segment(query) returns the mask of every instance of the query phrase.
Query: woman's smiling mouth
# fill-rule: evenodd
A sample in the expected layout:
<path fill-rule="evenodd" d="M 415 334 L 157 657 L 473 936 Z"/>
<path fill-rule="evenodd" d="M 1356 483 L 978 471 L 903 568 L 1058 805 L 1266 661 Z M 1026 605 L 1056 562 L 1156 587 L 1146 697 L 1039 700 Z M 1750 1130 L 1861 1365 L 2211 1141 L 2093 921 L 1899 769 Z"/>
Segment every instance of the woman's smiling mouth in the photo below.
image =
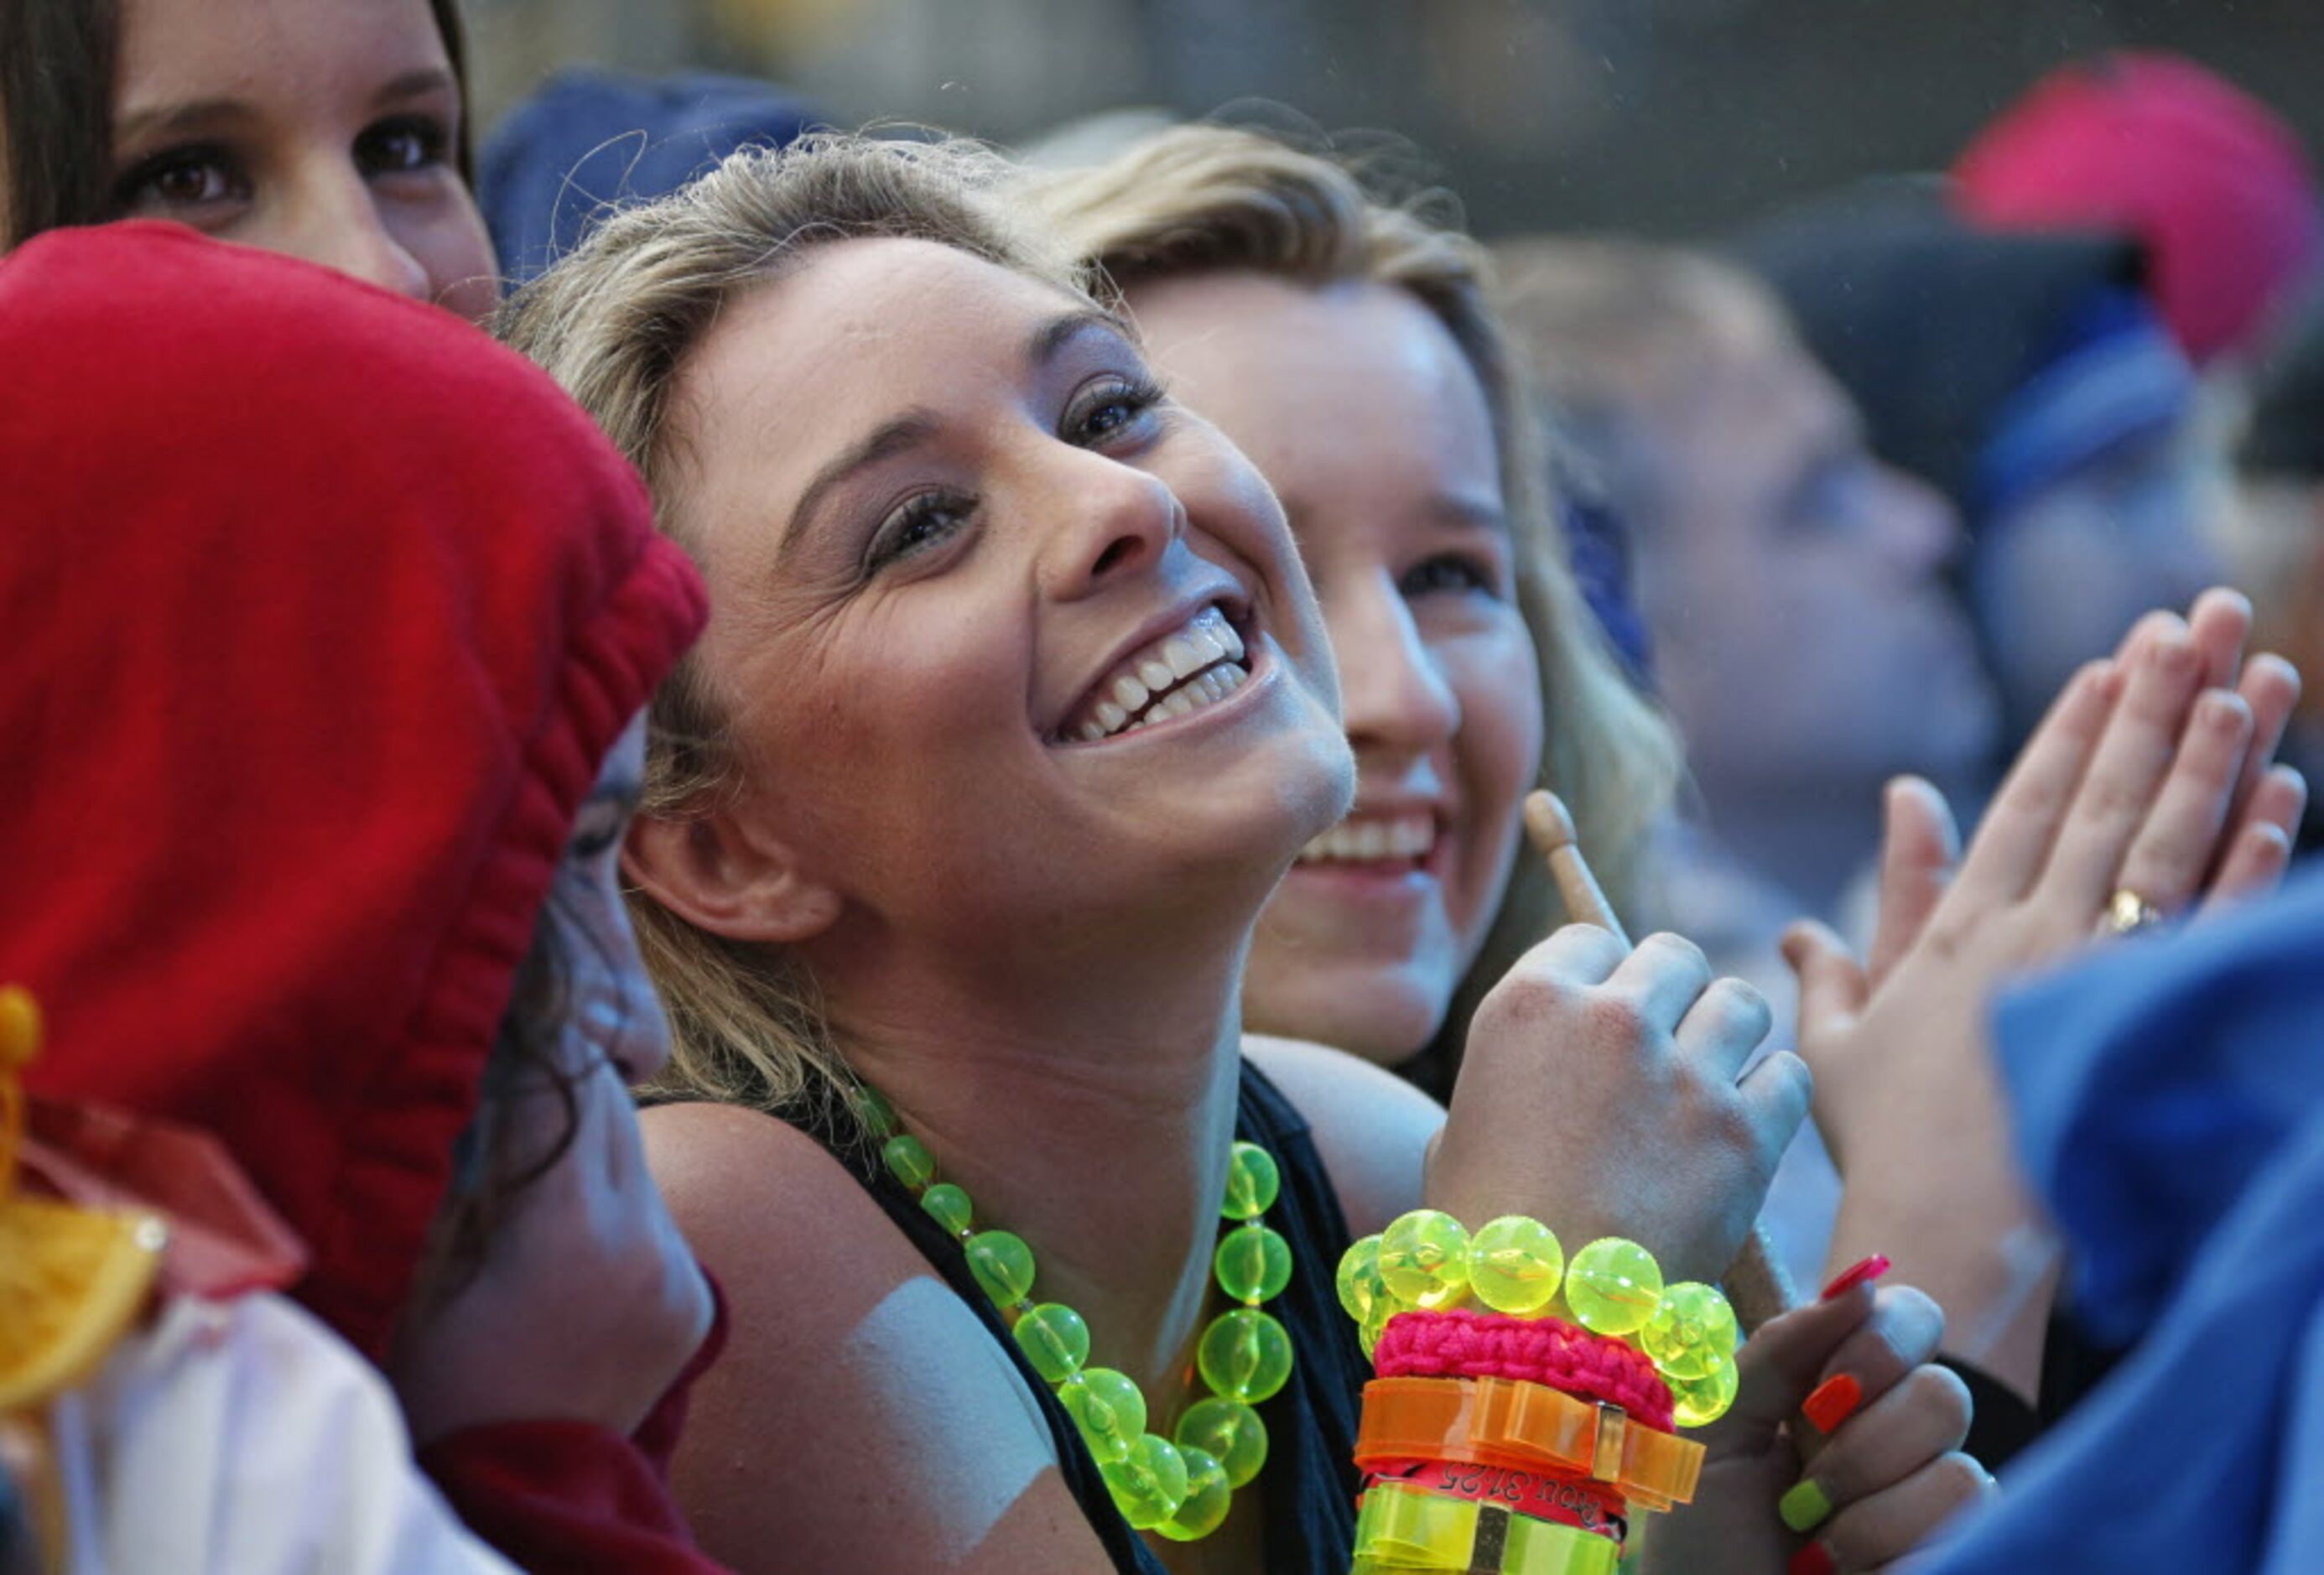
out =
<path fill-rule="evenodd" d="M 1244 640 L 1214 602 L 1176 628 L 1132 652 L 1099 680 L 1059 732 L 1063 740 L 1093 743 L 1186 714 L 1227 698 L 1250 677 Z"/>

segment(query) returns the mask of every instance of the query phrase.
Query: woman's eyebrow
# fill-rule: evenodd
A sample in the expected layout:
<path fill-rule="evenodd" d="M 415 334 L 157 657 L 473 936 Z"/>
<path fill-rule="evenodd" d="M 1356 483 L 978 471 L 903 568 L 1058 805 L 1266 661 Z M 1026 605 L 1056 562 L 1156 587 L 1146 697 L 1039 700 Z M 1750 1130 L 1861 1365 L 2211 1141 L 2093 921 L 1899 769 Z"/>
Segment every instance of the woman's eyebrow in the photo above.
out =
<path fill-rule="evenodd" d="M 798 542 L 804 539 L 817 510 L 830 492 L 853 474 L 901 454 L 933 436 L 939 425 L 936 413 L 918 407 L 893 417 L 820 468 L 803 490 L 792 513 L 796 527 L 786 533 L 775 558 L 779 565 L 789 557 Z"/>
<path fill-rule="evenodd" d="M 817 511 L 831 491 L 857 472 L 890 459 L 933 437 L 941 426 L 935 411 L 917 407 L 892 417 L 820 468 L 802 491 L 791 514 L 796 528 L 787 532 L 776 554 L 775 564 L 782 565 L 807 536 Z M 1127 343 L 1132 342 L 1126 326 L 1117 316 L 1091 307 L 1065 312 L 1038 326 L 1027 338 L 1022 355 L 1035 369 L 1047 364 L 1083 333 L 1100 332 Z"/>
<path fill-rule="evenodd" d="M 402 73 L 383 85 L 374 97 L 374 104 L 384 106 L 436 94 L 456 91 L 456 84 L 448 70 L 439 67 L 427 67 Z"/>
<path fill-rule="evenodd" d="M 1480 530 L 1507 535 L 1510 529 L 1507 511 L 1499 502 L 1471 493 L 1444 491 L 1433 498 L 1430 511 L 1437 524 L 1454 530 Z"/>
<path fill-rule="evenodd" d="M 1024 353 L 1026 361 L 1037 369 L 1053 359 L 1073 340 L 1085 332 L 1102 332 L 1128 345 L 1136 341 L 1127 324 L 1116 315 L 1093 308 L 1084 308 L 1062 314 L 1038 326 L 1028 338 Z"/>
<path fill-rule="evenodd" d="M 235 125 L 254 119 L 254 113 L 248 105 L 232 98 L 214 97 L 173 103 L 166 102 L 132 110 L 123 116 L 113 138 L 115 147 L 128 147 L 156 134 L 176 135 Z"/>

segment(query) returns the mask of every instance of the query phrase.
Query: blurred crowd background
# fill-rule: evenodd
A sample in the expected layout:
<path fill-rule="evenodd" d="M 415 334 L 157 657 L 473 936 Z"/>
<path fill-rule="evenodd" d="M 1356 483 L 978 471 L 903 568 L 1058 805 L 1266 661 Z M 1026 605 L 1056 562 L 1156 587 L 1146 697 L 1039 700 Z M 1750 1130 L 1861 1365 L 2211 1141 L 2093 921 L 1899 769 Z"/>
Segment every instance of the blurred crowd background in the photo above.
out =
<path fill-rule="evenodd" d="M 883 117 L 918 120 L 1009 141 L 1097 110 L 1139 105 L 1194 115 L 1250 96 L 1283 102 L 1327 128 L 1382 127 L 1407 135 L 1444 169 L 1481 235 L 1607 226 L 1669 239 L 1714 235 L 1772 203 L 1873 171 L 1941 168 L 1988 118 L 2050 68 L 2116 47 L 2169 48 L 2200 60 L 2284 115 L 2311 148 L 2324 141 L 2324 32 L 2314 0 L 464 0 L 474 37 L 479 124 L 488 126 L 558 67 L 594 61 L 646 72 L 693 68 L 763 76 L 794 88 L 840 126 Z"/>

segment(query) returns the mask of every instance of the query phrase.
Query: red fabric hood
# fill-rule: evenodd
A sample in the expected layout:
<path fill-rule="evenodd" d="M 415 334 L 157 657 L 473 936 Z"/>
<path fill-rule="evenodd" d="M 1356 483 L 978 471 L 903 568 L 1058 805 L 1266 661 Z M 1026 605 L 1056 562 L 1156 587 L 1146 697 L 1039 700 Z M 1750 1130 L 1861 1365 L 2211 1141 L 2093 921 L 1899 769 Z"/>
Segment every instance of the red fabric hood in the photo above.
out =
<path fill-rule="evenodd" d="M 452 317 L 297 262 L 211 242 L 171 226 L 134 224 L 41 236 L 0 264 L 0 455 L 7 548 L 0 557 L 0 735 L 9 757 L 0 775 L 0 976 L 31 986 L 46 1008 L 51 1046 L 27 1077 L 34 1093 L 116 1105 L 215 1133 L 314 1251 L 300 1295 L 362 1349 L 379 1356 L 449 1177 L 453 1151 L 571 822 L 612 741 L 701 626 L 703 592 L 681 553 L 656 535 L 637 476 L 544 374 Z"/>

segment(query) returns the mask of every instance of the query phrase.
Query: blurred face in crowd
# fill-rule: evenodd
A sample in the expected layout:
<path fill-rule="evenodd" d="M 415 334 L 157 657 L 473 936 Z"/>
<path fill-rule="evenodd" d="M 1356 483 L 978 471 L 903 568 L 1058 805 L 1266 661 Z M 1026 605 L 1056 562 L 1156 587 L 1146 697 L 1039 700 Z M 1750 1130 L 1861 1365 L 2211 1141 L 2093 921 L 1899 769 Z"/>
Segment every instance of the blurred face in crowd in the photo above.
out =
<path fill-rule="evenodd" d="M 443 39 L 427 0 L 123 0 L 113 123 L 113 197 L 116 216 L 178 220 L 221 238 L 304 258 L 476 319 L 492 309 L 496 270 L 483 221 L 456 163 L 463 106 Z"/>
<path fill-rule="evenodd" d="M 1022 969 L 1125 943 L 1157 969 L 1214 941 L 1198 917 L 1229 912 L 1244 926 L 1296 851 L 1344 808 L 1351 774 L 1323 626 L 1279 507 L 1253 465 L 1213 427 L 1164 394 L 1123 326 L 1051 286 L 941 244 L 885 238 L 835 242 L 730 304 L 681 372 L 675 392 L 686 424 L 678 507 L 710 586 L 714 618 L 698 653 L 752 771 L 724 823 L 759 864 L 788 871 L 774 896 L 706 916 L 745 938 L 811 944 L 834 1019 L 894 1006 L 845 996 L 849 968 L 933 945 L 949 968 Z"/>
<path fill-rule="evenodd" d="M 1535 647 L 1513 594 L 1514 557 L 1485 394 L 1457 345 L 1437 318 L 1404 290 L 1351 282 L 1319 290 L 1259 273 L 1228 272 L 1157 282 L 1134 291 L 1130 304 L 1157 362 L 1178 392 L 1253 458 L 1282 499 L 1330 628 L 1360 785 L 1351 814 L 1310 843 L 1265 909 L 1245 979 L 1244 1021 L 1254 1029 L 1321 1040 L 1388 1064 L 1408 1058 L 1430 1039 L 1496 914 L 1517 844 L 1519 799 L 1540 767 L 1545 723 Z"/>
<path fill-rule="evenodd" d="M 2080 665 L 2110 651 L 2140 615 L 2155 607 L 2181 608 L 2221 574 L 2206 538 L 2203 520 L 2224 499 L 2225 472 L 2193 419 L 2167 430 L 2147 434 L 2097 458 L 1981 521 L 1969 581 L 1971 599 L 2014 735 L 2028 731 Z"/>
<path fill-rule="evenodd" d="M 560 1378 L 573 1414 L 632 1431 L 699 1347 L 714 1314 L 707 1284 L 648 1172 L 631 1084 L 657 1076 L 669 1057 L 668 1029 L 623 906 L 619 870 L 622 842 L 644 778 L 643 715 L 624 729 L 579 811 L 538 923 L 558 958 L 549 1003 L 519 1002 L 521 1009 L 555 1013 L 541 1061 L 496 1058 L 472 1135 L 498 1193 L 479 1260 L 444 1296 L 426 1288 L 399 1332 L 388 1366 L 420 1441 L 474 1423 L 500 1419 L 493 1408 L 540 1342 L 537 1332 L 545 1322 L 560 1330 L 551 1357 L 579 1349 L 619 1357 Z"/>
<path fill-rule="evenodd" d="M 1937 493 L 1872 457 L 1852 406 L 1766 305 L 1739 292 L 1713 313 L 1718 327 L 1693 357 L 1645 402 L 1637 429 L 1637 495 L 1628 521 L 1637 534 L 1638 594 L 1655 641 L 1658 676 L 1696 771 L 1714 797 L 1723 789 L 1856 795 L 1899 770 L 1946 775 L 1978 765 L 1995 741 L 1996 705 L 1965 619 L 1941 576 L 1961 544 L 1957 517 Z"/>

